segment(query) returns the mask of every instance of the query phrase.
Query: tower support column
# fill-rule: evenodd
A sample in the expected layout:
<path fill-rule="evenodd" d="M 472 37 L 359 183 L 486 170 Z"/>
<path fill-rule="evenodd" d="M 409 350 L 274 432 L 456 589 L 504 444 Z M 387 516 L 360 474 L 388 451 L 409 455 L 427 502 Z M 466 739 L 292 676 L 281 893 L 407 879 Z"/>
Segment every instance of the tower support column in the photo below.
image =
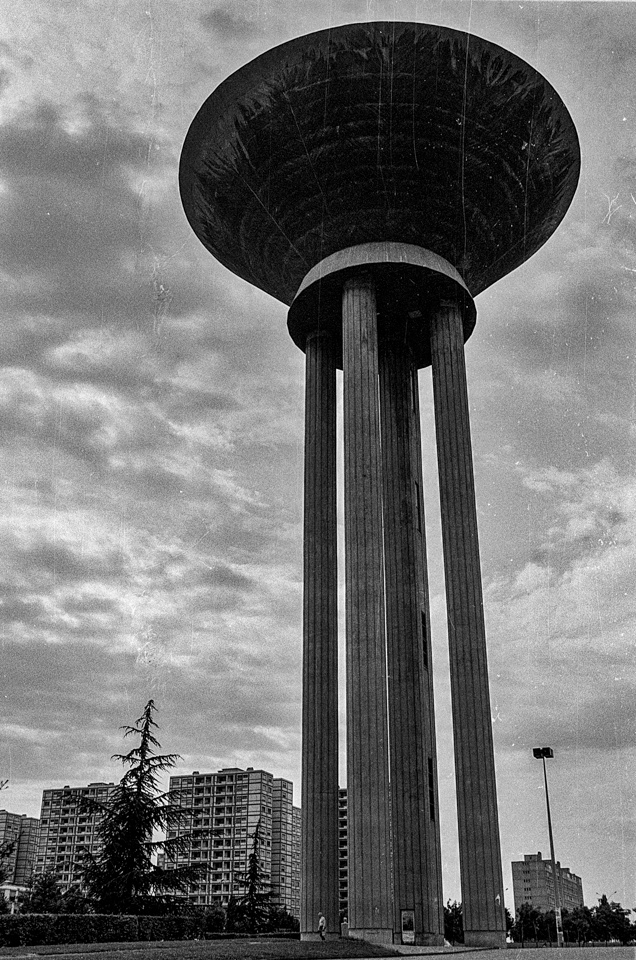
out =
<path fill-rule="evenodd" d="M 338 765 L 337 570 L 336 461 L 336 367 L 334 343 L 328 333 L 316 332 L 308 336 L 306 346 L 305 466 L 304 487 L 304 568 L 303 635 L 301 916 L 301 940 L 318 939 L 318 916 L 321 911 L 326 918 L 328 937 L 339 937 Z"/>
<path fill-rule="evenodd" d="M 442 302 L 431 319 L 431 349 L 446 591 L 459 836 L 460 865 L 465 943 L 476 946 L 503 945 L 506 935 L 492 731 L 484 616 L 464 352 L 464 340 L 460 310 L 454 302 Z"/>
<path fill-rule="evenodd" d="M 417 369 L 403 338 L 384 339 L 380 347 L 380 380 L 386 586 L 386 604 L 393 883 L 394 903 L 393 930 L 395 943 L 402 940 L 403 911 L 413 911 L 415 944 L 442 945 L 444 931 L 436 757 L 431 675 L 432 665 L 428 634 L 428 589 L 426 578 L 424 517 L 419 426 L 415 421 L 419 416 Z"/>
<path fill-rule="evenodd" d="M 393 932 L 390 860 L 387 699 L 381 473 L 378 380 L 377 316 L 374 284 L 370 275 L 363 272 L 345 281 L 342 297 L 343 341 L 345 531 L 346 583 L 347 711 L 347 735 L 349 935 L 376 942 L 392 942 Z"/>

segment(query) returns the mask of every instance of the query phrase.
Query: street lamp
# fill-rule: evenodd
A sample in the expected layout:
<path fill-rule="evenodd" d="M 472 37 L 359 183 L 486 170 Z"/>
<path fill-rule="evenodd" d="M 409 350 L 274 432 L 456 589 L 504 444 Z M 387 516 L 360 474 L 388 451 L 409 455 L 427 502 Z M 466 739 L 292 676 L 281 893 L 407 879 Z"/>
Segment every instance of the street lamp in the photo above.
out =
<path fill-rule="evenodd" d="M 538 747 L 533 749 L 533 756 L 537 759 L 542 759 L 545 787 L 547 813 L 550 847 L 555 903 L 555 911 L 557 942 L 558 947 L 563 947 L 563 935 L 561 906 L 557 876 L 552 827 L 549 800 L 547 776 L 545 758 L 554 758 L 554 753 L 552 747 Z"/>

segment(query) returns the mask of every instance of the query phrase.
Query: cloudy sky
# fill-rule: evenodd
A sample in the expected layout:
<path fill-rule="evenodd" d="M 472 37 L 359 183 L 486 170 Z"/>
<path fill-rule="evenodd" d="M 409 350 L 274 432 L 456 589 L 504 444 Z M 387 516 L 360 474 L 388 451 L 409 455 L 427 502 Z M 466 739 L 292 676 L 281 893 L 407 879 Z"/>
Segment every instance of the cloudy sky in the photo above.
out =
<path fill-rule="evenodd" d="M 109 756 L 123 747 L 118 726 L 136 718 L 151 695 L 157 702 L 163 747 L 182 755 L 182 772 L 250 764 L 293 779 L 299 799 L 303 357 L 287 336 L 285 307 L 225 271 L 200 245 L 182 213 L 177 184 L 178 159 L 187 128 L 203 100 L 230 73 L 268 48 L 303 33 L 357 20 L 420 20 L 469 30 L 507 47 L 539 69 L 560 92 L 579 130 L 583 162 L 577 197 L 557 233 L 532 260 L 477 298 L 478 323 L 467 349 L 507 904 L 513 906 L 510 861 L 530 852 L 549 852 L 541 769 L 530 748 L 549 743 L 556 752 L 549 771 L 557 857 L 583 878 L 586 903 L 603 893 L 636 906 L 634 822 L 636 575 L 636 51 L 636 4 L 411 0 L 6 0 L 0 12 L 0 225 L 0 428 L 2 487 L 0 570 L 0 777 L 11 779 L 1 805 L 37 817 L 42 789 L 122 776 Z M 420 373 L 435 661 L 445 896 L 460 899 L 444 604 L 430 371 Z"/>

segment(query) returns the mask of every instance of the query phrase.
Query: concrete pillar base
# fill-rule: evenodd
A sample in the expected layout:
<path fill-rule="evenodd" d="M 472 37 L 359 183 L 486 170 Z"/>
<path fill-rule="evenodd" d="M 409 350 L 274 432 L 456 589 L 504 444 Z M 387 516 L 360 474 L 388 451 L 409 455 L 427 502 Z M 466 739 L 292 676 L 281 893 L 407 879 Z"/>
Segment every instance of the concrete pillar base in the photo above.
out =
<path fill-rule="evenodd" d="M 501 930 L 485 931 L 481 930 L 479 931 L 464 931 L 464 944 L 468 946 L 488 948 L 506 948 L 506 932 Z"/>
<path fill-rule="evenodd" d="M 363 940 L 373 943 L 380 944 L 393 944 L 393 930 L 390 928 L 359 928 L 353 929 L 349 926 L 349 938 Z"/>
<path fill-rule="evenodd" d="M 443 946 L 445 942 L 444 936 L 442 934 L 432 933 L 415 933 L 415 945 L 426 946 Z M 402 933 L 394 932 L 393 937 L 393 943 L 396 944 L 402 945 Z"/>
<path fill-rule="evenodd" d="M 319 933 L 309 932 L 302 932 L 299 939 L 303 942 L 316 942 L 321 940 Z M 340 940 L 340 933 L 332 932 L 325 932 L 325 940 L 329 941 Z"/>

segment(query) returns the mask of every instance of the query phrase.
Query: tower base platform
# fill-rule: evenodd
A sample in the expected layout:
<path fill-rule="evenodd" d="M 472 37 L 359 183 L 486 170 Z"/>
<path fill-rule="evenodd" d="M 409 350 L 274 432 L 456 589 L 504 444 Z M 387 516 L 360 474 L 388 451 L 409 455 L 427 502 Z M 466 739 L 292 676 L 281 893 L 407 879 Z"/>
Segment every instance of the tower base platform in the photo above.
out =
<path fill-rule="evenodd" d="M 466 946 L 486 948 L 506 948 L 506 931 L 498 930 L 492 931 L 464 931 L 464 943 Z"/>
<path fill-rule="evenodd" d="M 415 932 L 415 946 L 436 947 L 443 947 L 445 943 L 444 936 L 440 934 L 426 933 L 419 933 Z M 402 934 L 398 932 L 393 932 L 393 946 L 403 946 L 402 941 Z"/>
<path fill-rule="evenodd" d="M 316 932 L 304 932 L 300 934 L 300 940 L 303 942 L 316 942 L 321 940 L 320 934 Z M 325 931 L 325 940 L 330 941 L 339 940 L 341 936 L 340 932 L 329 932 Z"/>
<path fill-rule="evenodd" d="M 376 944 L 383 944 L 392 945 L 393 941 L 393 932 L 392 928 L 361 928 L 353 929 L 349 926 L 348 936 L 352 939 L 364 940 Z"/>

